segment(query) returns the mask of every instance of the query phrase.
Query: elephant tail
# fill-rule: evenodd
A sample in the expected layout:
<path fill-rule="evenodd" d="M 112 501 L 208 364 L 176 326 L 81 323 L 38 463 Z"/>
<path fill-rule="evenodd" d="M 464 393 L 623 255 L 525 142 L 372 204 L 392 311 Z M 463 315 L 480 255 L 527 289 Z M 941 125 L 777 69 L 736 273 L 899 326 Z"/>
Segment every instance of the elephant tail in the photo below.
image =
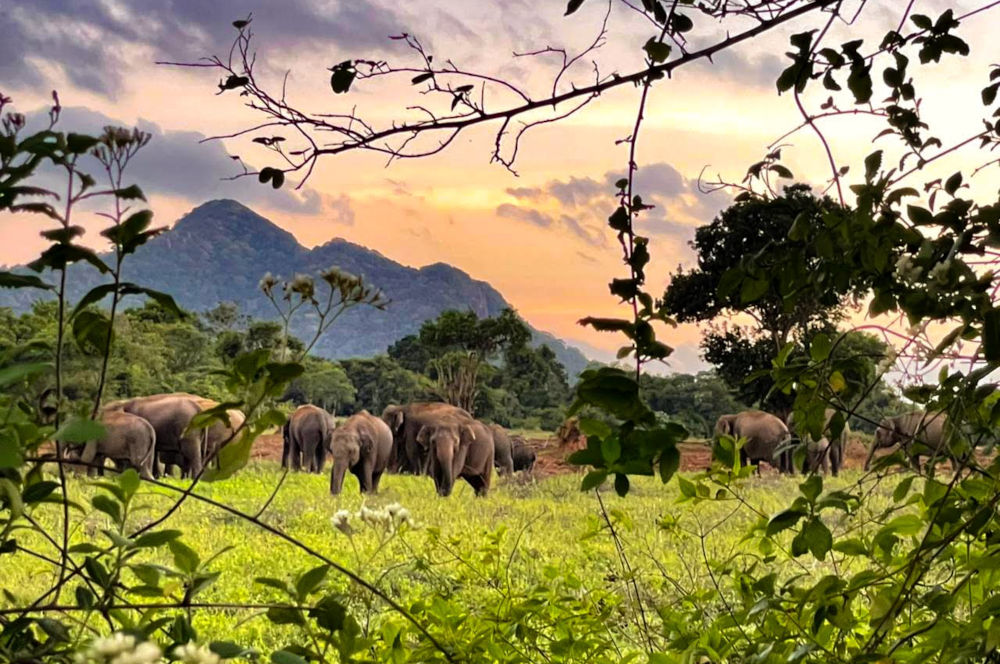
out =
<path fill-rule="evenodd" d="M 143 419 L 143 427 L 148 435 L 148 439 L 150 443 L 147 447 L 144 454 L 139 458 L 139 468 L 140 472 L 145 471 L 150 473 L 154 470 L 156 447 L 156 432 L 154 427 L 147 420 Z"/>

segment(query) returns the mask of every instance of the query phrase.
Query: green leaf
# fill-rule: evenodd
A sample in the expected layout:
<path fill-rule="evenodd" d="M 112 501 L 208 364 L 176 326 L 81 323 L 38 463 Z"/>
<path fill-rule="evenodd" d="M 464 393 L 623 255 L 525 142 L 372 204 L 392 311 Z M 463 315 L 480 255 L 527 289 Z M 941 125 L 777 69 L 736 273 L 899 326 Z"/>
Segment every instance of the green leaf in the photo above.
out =
<path fill-rule="evenodd" d="M 831 549 L 833 545 L 832 533 L 819 517 L 812 517 L 803 527 L 801 534 L 810 552 L 819 560 L 823 560 L 825 556 Z"/>
<path fill-rule="evenodd" d="M 304 625 L 305 621 L 300 610 L 290 606 L 285 607 L 272 607 L 268 609 L 266 614 L 269 620 L 274 624 L 282 625 L 287 624 Z"/>
<path fill-rule="evenodd" d="M 581 491 L 588 491 L 596 488 L 603 484 L 607 477 L 608 473 L 604 470 L 595 470 L 588 473 L 583 479 L 581 483 Z"/>
<path fill-rule="evenodd" d="M 70 315 L 70 320 L 74 319 L 77 315 L 89 306 L 98 302 L 116 291 L 116 285 L 112 282 L 94 287 L 81 298 Z"/>
<path fill-rule="evenodd" d="M 802 483 L 799 484 L 800 493 L 811 503 L 815 502 L 821 493 L 823 486 L 823 477 L 817 474 L 813 474 Z"/>
<path fill-rule="evenodd" d="M 106 432 L 105 427 L 100 423 L 89 419 L 78 417 L 73 417 L 60 427 L 53 435 L 53 439 L 63 442 L 72 443 L 85 443 L 92 440 L 97 440 L 104 436 Z"/>
<path fill-rule="evenodd" d="M 102 312 L 87 310 L 78 313 L 72 323 L 72 332 L 77 345 L 83 353 L 93 355 L 103 355 L 106 347 L 109 342 L 109 336 L 113 337 L 111 322 L 107 315 Z"/>
<path fill-rule="evenodd" d="M 659 472 L 662 483 L 667 483 L 679 468 L 680 462 L 680 452 L 676 446 L 672 446 L 664 449 L 659 460 Z"/>
<path fill-rule="evenodd" d="M 116 501 L 104 494 L 97 494 L 91 500 L 91 504 L 98 510 L 110 516 L 115 523 L 120 523 L 122 518 L 121 505 Z"/>
<path fill-rule="evenodd" d="M 133 184 L 127 187 L 114 190 L 114 195 L 118 198 L 124 200 L 141 200 L 145 201 L 146 199 L 142 190 L 138 185 Z"/>
<path fill-rule="evenodd" d="M 201 564 L 201 560 L 197 553 L 178 539 L 173 539 L 168 542 L 168 546 L 173 556 L 174 562 L 178 570 L 186 574 L 193 574 Z"/>
<path fill-rule="evenodd" d="M 274 664 L 307 664 L 307 661 L 302 657 L 287 651 L 288 650 L 280 650 L 271 654 L 270 660 Z"/>
<path fill-rule="evenodd" d="M 831 341 L 827 335 L 820 333 L 813 338 L 810 345 L 810 355 L 813 361 L 817 363 L 823 362 L 829 357 L 832 347 Z"/>
<path fill-rule="evenodd" d="M 143 534 L 134 540 L 134 545 L 138 548 L 154 548 L 162 546 L 180 537 L 183 533 L 178 530 L 161 530 Z"/>
<path fill-rule="evenodd" d="M 782 531 L 792 527 L 806 514 L 800 510 L 792 509 L 788 509 L 774 516 L 768 523 L 766 529 L 766 535 L 772 536 Z"/>
<path fill-rule="evenodd" d="M 74 133 L 69 133 L 66 137 L 66 146 L 69 151 L 76 154 L 84 154 L 100 142 L 98 138 L 90 136 Z"/>
<path fill-rule="evenodd" d="M 0 369 L 0 388 L 4 388 L 25 379 L 33 377 L 52 370 L 53 366 L 51 362 L 34 362 L 32 363 L 16 364 L 7 366 Z"/>
<path fill-rule="evenodd" d="M 255 652 L 251 649 L 244 648 L 234 643 L 226 641 L 214 641 L 209 644 L 210 650 L 222 659 L 226 659 L 245 658 Z"/>
<path fill-rule="evenodd" d="M 615 476 L 614 486 L 617 494 L 622 497 L 626 496 L 629 490 L 630 484 L 628 476 L 622 473 L 617 473 Z"/>
<path fill-rule="evenodd" d="M 300 599 L 303 599 L 313 592 L 323 581 L 327 575 L 330 569 L 329 565 L 323 564 L 312 569 L 306 572 L 300 577 L 296 583 L 296 592 Z"/>
<path fill-rule="evenodd" d="M 603 459 L 608 466 L 616 462 L 621 457 L 621 443 L 615 436 L 611 436 L 601 441 L 601 450 Z"/>
<path fill-rule="evenodd" d="M 41 481 L 30 485 L 24 490 L 22 495 L 23 501 L 27 504 L 32 504 L 40 502 L 50 496 L 59 486 L 58 482 L 52 481 Z"/>

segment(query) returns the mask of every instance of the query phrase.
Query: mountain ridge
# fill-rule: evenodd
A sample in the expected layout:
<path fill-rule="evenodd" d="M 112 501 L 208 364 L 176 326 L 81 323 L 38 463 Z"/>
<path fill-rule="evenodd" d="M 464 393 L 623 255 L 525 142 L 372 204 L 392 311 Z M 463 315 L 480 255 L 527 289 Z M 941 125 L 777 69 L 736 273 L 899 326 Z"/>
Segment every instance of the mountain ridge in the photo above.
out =
<path fill-rule="evenodd" d="M 472 310 L 480 317 L 494 316 L 510 305 L 489 282 L 475 279 L 459 268 L 441 261 L 420 267 L 406 266 L 372 249 L 339 237 L 307 249 L 293 235 L 237 201 L 219 199 L 201 204 L 180 218 L 174 226 L 138 249 L 125 263 L 122 279 L 171 294 L 182 308 L 202 313 L 222 302 L 235 302 L 244 314 L 263 319 L 277 319 L 272 307 L 259 290 L 258 283 L 266 272 L 288 278 L 300 273 L 313 274 L 332 266 L 365 277 L 367 282 L 381 289 L 392 302 L 385 312 L 361 306 L 347 311 L 314 348 L 318 355 L 332 359 L 374 356 L 405 335 L 417 333 L 421 324 L 448 309 Z M 532 328 L 534 344 L 549 344 L 573 380 L 589 361 L 581 351 L 552 335 Z M 84 266 L 71 266 L 67 284 L 72 302 L 107 279 Z M 0 293 L 0 304 L 23 312 L 36 300 L 47 296 L 38 292 L 8 291 Z M 301 317 L 291 331 L 300 336 L 307 331 L 308 323 Z M 125 306 L 137 304 L 135 298 L 128 297 Z"/>

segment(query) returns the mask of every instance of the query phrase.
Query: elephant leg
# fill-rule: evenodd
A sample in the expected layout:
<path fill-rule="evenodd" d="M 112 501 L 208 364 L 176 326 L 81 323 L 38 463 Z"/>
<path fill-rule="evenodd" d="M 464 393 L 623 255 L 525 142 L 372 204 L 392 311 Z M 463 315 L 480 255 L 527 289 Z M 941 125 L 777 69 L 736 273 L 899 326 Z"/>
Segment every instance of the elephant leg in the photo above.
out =
<path fill-rule="evenodd" d="M 370 460 L 363 460 L 360 465 L 361 466 L 360 471 L 359 481 L 362 493 L 374 493 L 373 470 L 373 462 Z"/>
<path fill-rule="evenodd" d="M 378 492 L 379 485 L 381 477 L 384 471 L 380 471 L 372 474 L 372 487 L 371 492 L 374 494 Z"/>

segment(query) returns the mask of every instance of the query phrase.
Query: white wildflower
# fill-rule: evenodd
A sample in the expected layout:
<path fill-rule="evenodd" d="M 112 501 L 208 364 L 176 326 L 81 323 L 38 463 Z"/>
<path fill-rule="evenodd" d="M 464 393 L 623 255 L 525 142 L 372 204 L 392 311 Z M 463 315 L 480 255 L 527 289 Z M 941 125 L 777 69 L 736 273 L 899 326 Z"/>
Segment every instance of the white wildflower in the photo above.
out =
<path fill-rule="evenodd" d="M 267 272 L 262 278 L 259 283 L 259 288 L 266 295 L 270 297 L 274 288 L 278 283 L 278 279 L 269 272 Z"/>
<path fill-rule="evenodd" d="M 187 664 L 220 664 L 221 658 L 206 646 L 197 644 L 192 641 L 185 645 L 180 646 L 174 651 L 174 655 L 178 661 Z"/>
<path fill-rule="evenodd" d="M 953 261 L 949 258 L 935 265 L 928 274 L 929 278 L 943 284 L 947 283 L 947 275 Z"/>
<path fill-rule="evenodd" d="M 895 272 L 898 277 L 905 281 L 915 281 L 922 275 L 922 268 L 916 264 L 912 257 L 904 254 L 897 261 L 895 268 Z"/>
<path fill-rule="evenodd" d="M 137 644 L 134 636 L 119 632 L 106 637 L 95 639 L 88 648 L 77 653 L 74 658 L 77 664 L 153 664 L 159 661 L 162 654 L 159 647 L 153 642 L 145 641 Z"/>
<path fill-rule="evenodd" d="M 350 513 L 346 510 L 340 510 L 331 519 L 333 525 L 336 529 L 349 536 L 353 534 L 353 529 L 350 524 Z"/>
<path fill-rule="evenodd" d="M 310 276 L 302 274 L 297 274 L 287 287 L 289 291 L 299 294 L 304 299 L 312 299 L 315 292 L 315 285 L 314 280 Z"/>

